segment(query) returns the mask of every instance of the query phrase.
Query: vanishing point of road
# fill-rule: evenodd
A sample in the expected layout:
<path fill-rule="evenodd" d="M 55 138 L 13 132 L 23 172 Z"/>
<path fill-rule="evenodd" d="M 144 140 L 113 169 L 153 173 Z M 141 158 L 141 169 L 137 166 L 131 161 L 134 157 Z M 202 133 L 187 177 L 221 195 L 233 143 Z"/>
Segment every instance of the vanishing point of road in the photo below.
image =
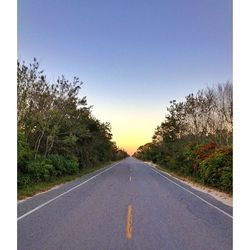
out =
<path fill-rule="evenodd" d="M 221 250 L 232 249 L 232 208 L 216 200 L 209 195 L 198 191 L 192 188 L 136 159 L 129 157 L 119 162 L 56 188 L 18 203 L 18 250 L 55 249 L 65 250 L 86 249 L 116 249 L 143 249 L 156 250 L 160 249 L 173 250 Z"/>

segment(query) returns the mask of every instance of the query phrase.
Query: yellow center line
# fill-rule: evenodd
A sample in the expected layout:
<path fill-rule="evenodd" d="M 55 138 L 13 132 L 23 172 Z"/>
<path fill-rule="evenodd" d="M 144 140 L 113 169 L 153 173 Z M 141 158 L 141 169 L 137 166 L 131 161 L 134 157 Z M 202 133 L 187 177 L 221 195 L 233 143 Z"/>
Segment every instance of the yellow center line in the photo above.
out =
<path fill-rule="evenodd" d="M 131 239 L 132 237 L 132 206 L 130 205 L 128 206 L 127 219 L 126 234 L 127 239 Z"/>

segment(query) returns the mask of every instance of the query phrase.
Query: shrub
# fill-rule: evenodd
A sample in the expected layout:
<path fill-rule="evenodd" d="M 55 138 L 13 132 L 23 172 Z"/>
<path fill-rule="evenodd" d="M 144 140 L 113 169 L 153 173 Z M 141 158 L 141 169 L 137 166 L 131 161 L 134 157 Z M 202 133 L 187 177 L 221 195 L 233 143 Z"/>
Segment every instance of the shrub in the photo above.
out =
<path fill-rule="evenodd" d="M 67 158 L 66 156 L 64 160 L 65 162 L 65 166 L 67 173 L 67 174 L 71 174 L 79 172 L 79 164 L 77 158 L 73 156 L 67 156 Z"/>
<path fill-rule="evenodd" d="M 18 178 L 17 183 L 18 187 L 24 187 L 29 185 L 33 182 L 32 181 L 29 175 L 25 174 L 24 174 L 19 171 L 18 174 Z"/>
<path fill-rule="evenodd" d="M 203 182 L 208 185 L 221 189 L 223 191 L 232 192 L 232 148 L 227 148 L 227 150 L 224 149 L 218 150 L 200 163 L 200 169 L 199 167 L 200 176 Z"/>
<path fill-rule="evenodd" d="M 209 142 L 211 143 L 200 144 L 192 143 L 188 143 L 186 152 L 186 156 L 189 162 L 192 166 L 192 175 L 197 176 L 195 177 L 200 178 L 199 175 L 199 169 L 200 163 L 204 160 L 208 158 L 216 151 L 217 145 L 215 142 Z"/>
<path fill-rule="evenodd" d="M 47 162 L 53 166 L 55 171 L 54 174 L 57 176 L 61 176 L 67 174 L 71 174 L 79 172 L 79 164 L 77 158 L 72 156 L 64 156 L 56 154 L 51 154 L 53 155 L 49 155 L 47 159 Z"/>
<path fill-rule="evenodd" d="M 38 159 L 31 161 L 27 167 L 27 174 L 29 175 L 33 182 L 46 181 L 48 181 L 54 173 L 54 170 L 53 165 L 49 164 L 51 163 L 46 162 L 46 159 L 42 157 L 39 157 Z"/>
<path fill-rule="evenodd" d="M 64 175 L 67 171 L 65 165 L 66 165 L 65 162 L 64 157 L 60 155 L 56 154 L 53 154 L 48 156 L 47 160 L 54 168 L 55 172 L 55 176 L 60 176 Z"/>
<path fill-rule="evenodd" d="M 215 152 L 217 145 L 215 142 L 211 142 L 211 143 L 204 144 L 199 146 L 199 147 L 195 152 L 196 156 L 197 154 L 197 159 L 202 161 L 203 160 L 207 158 L 212 154 Z"/>
<path fill-rule="evenodd" d="M 63 156 L 55 154 L 51 155 L 46 158 L 42 156 L 39 156 L 35 159 L 28 162 L 24 173 L 20 169 L 18 172 L 18 186 L 20 187 L 27 186 L 30 184 L 39 182 L 44 181 L 48 181 L 52 179 L 50 178 L 57 176 L 61 176 L 69 174 L 73 174 L 79 172 L 79 165 L 76 157 L 70 156 Z"/>
<path fill-rule="evenodd" d="M 179 142 L 172 143 L 172 144 L 168 146 L 171 146 L 170 150 L 167 155 L 167 168 L 173 171 L 175 171 L 183 175 L 193 176 L 191 175 L 193 174 L 192 161 L 190 156 L 191 152 L 189 146 L 187 145 L 183 142 L 179 141 Z"/>

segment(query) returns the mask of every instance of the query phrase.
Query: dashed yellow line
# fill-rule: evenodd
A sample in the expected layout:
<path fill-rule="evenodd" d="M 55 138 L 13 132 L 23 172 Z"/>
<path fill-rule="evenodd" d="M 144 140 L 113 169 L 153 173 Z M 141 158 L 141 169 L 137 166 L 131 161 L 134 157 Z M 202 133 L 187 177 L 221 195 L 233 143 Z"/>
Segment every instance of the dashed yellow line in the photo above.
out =
<path fill-rule="evenodd" d="M 127 240 L 128 239 L 130 240 L 132 237 L 132 207 L 130 204 L 128 207 L 127 218 L 126 233 Z"/>

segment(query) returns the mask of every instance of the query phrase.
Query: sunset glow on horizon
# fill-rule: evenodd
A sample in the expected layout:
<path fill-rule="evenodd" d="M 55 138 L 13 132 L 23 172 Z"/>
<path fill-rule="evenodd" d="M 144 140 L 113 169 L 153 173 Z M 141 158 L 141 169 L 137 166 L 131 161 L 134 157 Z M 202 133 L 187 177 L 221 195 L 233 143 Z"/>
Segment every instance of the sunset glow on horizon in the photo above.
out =
<path fill-rule="evenodd" d="M 142 127 L 140 126 L 143 121 L 139 121 L 141 122 L 140 124 L 137 119 L 135 123 L 131 120 L 132 121 L 126 121 L 126 123 L 119 126 L 118 127 L 118 123 L 115 127 L 113 123 L 112 129 L 113 137 L 114 141 L 116 141 L 118 146 L 125 149 L 131 156 L 135 151 L 136 151 L 138 147 L 147 143 L 152 140 L 151 139 L 153 134 L 153 132 L 156 127 L 154 123 L 148 124 L 147 122 L 146 126 Z"/>
<path fill-rule="evenodd" d="M 148 114 L 142 111 L 135 112 L 131 109 L 124 110 L 123 113 L 119 113 L 119 110 L 116 110 L 114 106 L 113 108 L 104 105 L 104 107 L 99 108 L 98 106 L 94 106 L 92 111 L 94 116 L 98 117 L 103 122 L 110 122 L 112 129 L 113 139 L 117 144 L 118 147 L 124 149 L 131 155 L 137 150 L 139 146 L 143 145 L 151 141 L 154 131 L 164 118 L 164 114 L 163 109 L 158 109 L 158 111 L 153 114 L 153 112 L 149 110 Z M 103 112 L 103 110 L 107 110 L 110 112 Z"/>

